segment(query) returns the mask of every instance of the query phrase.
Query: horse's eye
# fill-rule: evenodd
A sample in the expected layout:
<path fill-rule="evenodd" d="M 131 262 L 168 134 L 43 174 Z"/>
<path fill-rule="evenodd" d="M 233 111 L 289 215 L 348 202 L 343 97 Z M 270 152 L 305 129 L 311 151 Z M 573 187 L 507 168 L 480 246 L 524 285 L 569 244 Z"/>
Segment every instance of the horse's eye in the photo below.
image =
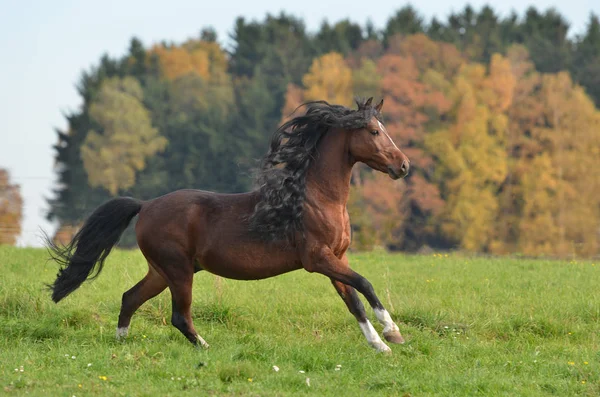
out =
<path fill-rule="evenodd" d="M 379 133 L 379 131 L 377 130 L 373 130 L 371 131 L 370 131 L 372 135 L 378 135 Z"/>

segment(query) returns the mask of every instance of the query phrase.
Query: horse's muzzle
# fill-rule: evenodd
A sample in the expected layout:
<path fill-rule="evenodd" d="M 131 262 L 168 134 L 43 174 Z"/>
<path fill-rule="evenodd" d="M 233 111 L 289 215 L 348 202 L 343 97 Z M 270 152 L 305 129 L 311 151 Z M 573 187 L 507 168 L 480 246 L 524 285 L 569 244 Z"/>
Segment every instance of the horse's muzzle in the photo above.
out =
<path fill-rule="evenodd" d="M 395 180 L 406 177 L 408 174 L 410 167 L 410 163 L 406 160 L 404 160 L 401 166 L 397 168 L 390 165 L 389 164 L 387 168 L 388 170 L 388 174 L 391 178 Z"/>

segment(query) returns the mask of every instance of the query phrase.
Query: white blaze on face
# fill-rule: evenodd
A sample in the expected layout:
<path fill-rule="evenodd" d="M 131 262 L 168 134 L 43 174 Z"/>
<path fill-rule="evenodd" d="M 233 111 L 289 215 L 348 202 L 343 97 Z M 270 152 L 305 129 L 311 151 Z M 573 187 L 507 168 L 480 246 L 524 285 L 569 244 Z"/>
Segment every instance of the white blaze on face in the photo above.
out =
<path fill-rule="evenodd" d="M 359 325 L 363 333 L 369 344 L 379 352 L 391 352 L 391 350 L 381 339 L 369 320 L 364 323 L 359 321 Z"/>
<path fill-rule="evenodd" d="M 384 133 L 390 141 L 395 148 L 398 149 L 398 148 L 392 139 L 387 132 L 385 128 L 382 123 L 378 120 L 377 121 L 380 131 Z"/>

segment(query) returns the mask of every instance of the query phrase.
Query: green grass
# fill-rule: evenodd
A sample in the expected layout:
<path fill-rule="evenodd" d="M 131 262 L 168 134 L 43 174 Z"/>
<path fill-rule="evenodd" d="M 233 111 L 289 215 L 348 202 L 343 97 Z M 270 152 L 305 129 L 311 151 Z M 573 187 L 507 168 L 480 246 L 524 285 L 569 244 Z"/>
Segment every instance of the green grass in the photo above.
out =
<path fill-rule="evenodd" d="M 144 305 L 134 316 L 128 340 L 120 343 L 113 339 L 122 293 L 144 276 L 147 266 L 139 251 L 113 251 L 102 274 L 56 306 L 42 286 L 53 280 L 57 269 L 54 263 L 47 263 L 45 250 L 0 247 L 0 394 L 13 395 L 65 396 L 106 395 L 316 395 L 483 396 L 600 395 L 600 263 L 518 259 L 391 255 L 381 252 L 351 255 L 351 266 L 370 280 L 407 340 L 406 345 L 392 345 L 392 356 L 377 354 L 365 342 L 356 322 L 325 277 L 300 271 L 266 280 L 245 282 L 221 279 L 203 272 L 195 276 L 193 309 L 196 328 L 212 347 L 208 350 L 195 349 L 170 323 L 170 295 L 167 291 Z M 370 309 L 367 310 L 376 328 L 381 331 Z"/>

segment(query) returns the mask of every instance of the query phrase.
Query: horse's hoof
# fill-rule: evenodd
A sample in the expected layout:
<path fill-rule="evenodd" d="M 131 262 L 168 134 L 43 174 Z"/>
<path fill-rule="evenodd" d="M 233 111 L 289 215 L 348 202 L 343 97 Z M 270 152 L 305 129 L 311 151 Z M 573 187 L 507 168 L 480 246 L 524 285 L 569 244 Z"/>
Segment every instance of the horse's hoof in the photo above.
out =
<path fill-rule="evenodd" d="M 404 338 L 402 336 L 398 330 L 393 330 L 391 331 L 385 332 L 383 333 L 384 337 L 388 342 L 396 344 L 404 344 L 405 342 Z"/>

